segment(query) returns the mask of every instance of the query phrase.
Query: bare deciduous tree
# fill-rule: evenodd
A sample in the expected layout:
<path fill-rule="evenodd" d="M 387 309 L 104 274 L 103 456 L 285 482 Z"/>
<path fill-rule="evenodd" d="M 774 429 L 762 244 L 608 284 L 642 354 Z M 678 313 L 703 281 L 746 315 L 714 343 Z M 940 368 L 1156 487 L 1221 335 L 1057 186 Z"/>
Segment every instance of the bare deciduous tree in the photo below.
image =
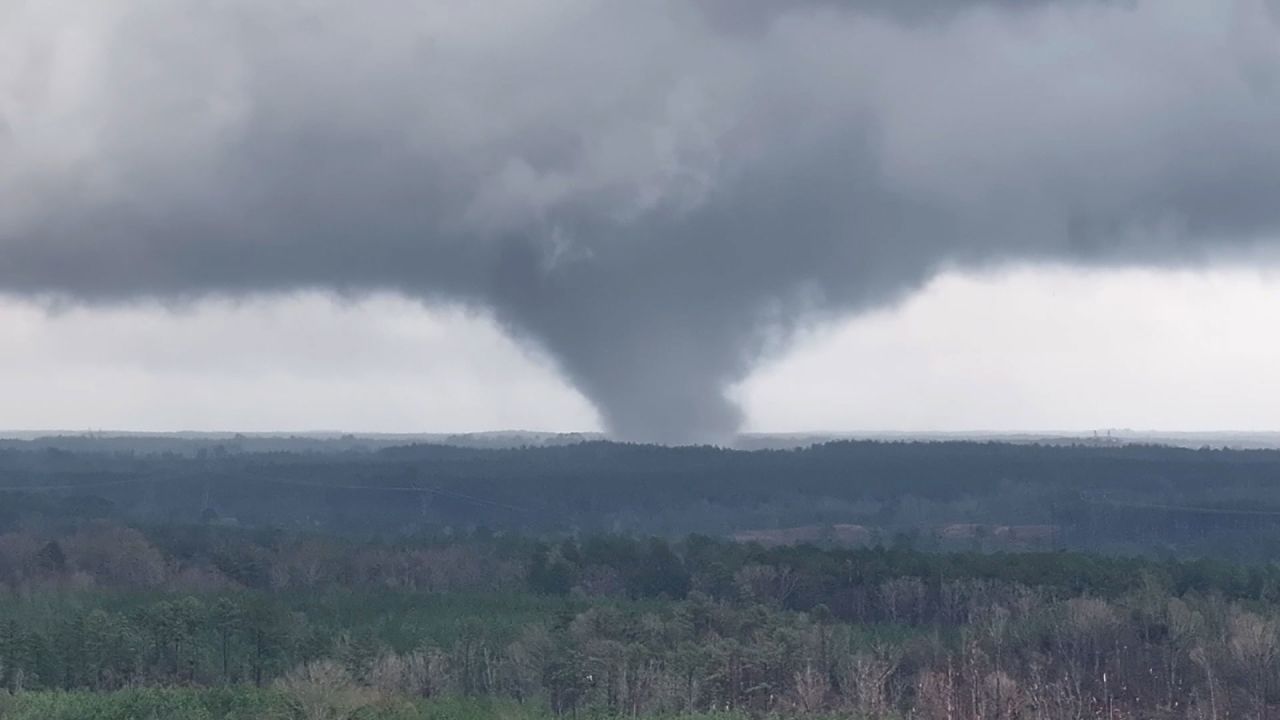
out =
<path fill-rule="evenodd" d="M 846 704 L 856 711 L 859 716 L 871 719 L 885 717 L 892 709 L 887 687 L 890 678 L 897 669 L 903 653 L 900 648 L 879 643 L 868 652 L 859 653 L 850 658 L 843 671 L 841 684 Z"/>
<path fill-rule="evenodd" d="M 1267 698 L 1268 684 L 1280 645 L 1276 622 L 1252 612 L 1236 609 L 1230 616 L 1228 622 L 1228 646 L 1232 655 L 1240 665 L 1242 673 L 1247 677 L 1257 709 L 1258 717 L 1265 719 L 1267 715 Z"/>
<path fill-rule="evenodd" d="M 285 675 L 276 685 L 286 693 L 295 712 L 300 720 L 352 720 L 361 709 L 373 704 L 377 696 L 367 689 L 357 686 L 346 669 L 336 661 L 322 660 L 299 666 Z"/>
<path fill-rule="evenodd" d="M 799 582 L 799 577 L 790 567 L 758 564 L 750 564 L 742 567 L 734 576 L 735 584 L 742 596 L 746 599 L 767 604 L 776 607 L 781 607 L 794 592 Z"/>
<path fill-rule="evenodd" d="M 830 683 L 825 674 L 814 669 L 811 665 L 807 665 L 805 669 L 794 674 L 794 703 L 801 712 L 808 714 L 815 713 L 824 707 L 826 698 L 830 690 Z"/>
<path fill-rule="evenodd" d="M 881 584 L 879 591 L 881 601 L 892 622 L 897 623 L 902 622 L 914 624 L 919 621 L 926 595 L 926 588 L 921 578 L 911 577 L 901 577 L 888 580 Z"/>

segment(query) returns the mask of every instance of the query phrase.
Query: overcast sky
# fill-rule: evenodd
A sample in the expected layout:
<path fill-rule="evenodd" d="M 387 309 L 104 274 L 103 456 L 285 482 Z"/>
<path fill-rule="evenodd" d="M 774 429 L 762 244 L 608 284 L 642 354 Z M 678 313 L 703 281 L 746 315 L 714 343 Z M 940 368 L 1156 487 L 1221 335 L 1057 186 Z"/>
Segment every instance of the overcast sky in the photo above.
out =
<path fill-rule="evenodd" d="M 747 429 L 764 431 L 951 430 L 1089 430 L 1113 427 L 1176 430 L 1280 430 L 1280 346 L 1274 328 L 1280 274 L 1254 270 L 1199 272 L 1081 272 L 1049 267 L 982 276 L 945 275 L 898 307 L 811 329 L 789 350 L 767 361 L 734 391 L 746 408 Z M 555 372 L 547 358 L 520 348 L 483 316 L 454 309 L 426 309 L 411 301 L 385 296 L 352 304 L 314 295 L 202 304 L 173 311 L 146 305 L 108 310 L 74 309 L 52 313 L 13 299 L 0 304 L 0 321 L 6 333 L 0 359 L 0 428 L 180 430 L 325 430 L 445 432 L 494 429 L 597 430 L 601 425 L 589 403 Z"/>
<path fill-rule="evenodd" d="M 1197 428 L 1276 429 L 1274 281 L 1280 249 L 1280 0 L 362 0 L 218 0 L 6 0 L 0 3 L 0 386 L 0 426 L 37 427 L 422 430 L 599 428 L 630 440 L 722 442 L 745 430 Z"/>

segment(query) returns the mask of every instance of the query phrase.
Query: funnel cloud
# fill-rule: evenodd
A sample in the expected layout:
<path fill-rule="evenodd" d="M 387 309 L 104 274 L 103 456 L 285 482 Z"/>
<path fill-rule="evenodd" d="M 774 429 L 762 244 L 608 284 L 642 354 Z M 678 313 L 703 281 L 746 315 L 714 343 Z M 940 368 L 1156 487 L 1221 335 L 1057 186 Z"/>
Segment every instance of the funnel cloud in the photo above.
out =
<path fill-rule="evenodd" d="M 254 2 L 13 0 L 0 6 L 0 293 L 88 304 L 320 290 L 350 295 L 384 292 L 484 309 L 518 340 L 539 347 L 595 405 L 612 433 L 626 439 L 678 442 L 727 440 L 742 418 L 724 391 L 809 323 L 898 301 L 944 270 L 1034 262 L 1165 267 L 1270 260 L 1280 241 L 1280 4 L 1269 0 L 805 1 L 403 0 Z"/>

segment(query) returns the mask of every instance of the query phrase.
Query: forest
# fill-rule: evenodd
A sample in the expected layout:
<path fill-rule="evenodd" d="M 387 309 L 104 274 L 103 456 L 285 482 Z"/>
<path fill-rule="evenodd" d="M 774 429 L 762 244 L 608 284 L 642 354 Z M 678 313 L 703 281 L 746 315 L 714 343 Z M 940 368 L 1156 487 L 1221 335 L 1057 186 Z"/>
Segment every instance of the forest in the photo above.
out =
<path fill-rule="evenodd" d="M 985 718 L 1280 718 L 1280 568 L 1267 558 L 1278 452 L 1148 447 L 1068 447 L 965 443 L 840 443 L 803 450 L 750 452 L 592 443 L 506 450 L 426 446 L 286 452 L 207 447 L 161 452 L 73 449 L 10 442 L 0 457 L 0 718 L 404 719 L 435 718 Z M 956 534 L 956 528 L 1058 527 L 1051 536 L 1014 540 L 999 532 Z M 805 542 L 779 532 L 801 525 L 828 528 Z"/>
<path fill-rule="evenodd" d="M 212 522 L 228 526 L 400 537 L 416 533 L 485 528 L 535 536 L 601 532 L 678 538 L 691 532 L 715 536 L 800 527 L 856 526 L 864 544 L 887 543 L 904 534 L 922 548 L 945 550 L 1069 549 L 1188 558 L 1206 556 L 1261 563 L 1280 553 L 1280 450 L 1191 449 L 1140 445 L 1105 446 L 954 442 L 833 442 L 798 449 L 742 451 L 710 447 L 669 447 L 596 441 L 559 445 L 495 449 L 428 444 L 372 448 L 355 440 L 309 441 L 290 450 L 262 449 L 263 441 L 134 441 L 113 445 L 91 439 L 50 438 L 0 443 L 0 529 L 36 513 L 55 523 L 66 517 L 112 519 L 130 523 Z M 1029 544 L 1001 528 L 1040 528 Z"/>

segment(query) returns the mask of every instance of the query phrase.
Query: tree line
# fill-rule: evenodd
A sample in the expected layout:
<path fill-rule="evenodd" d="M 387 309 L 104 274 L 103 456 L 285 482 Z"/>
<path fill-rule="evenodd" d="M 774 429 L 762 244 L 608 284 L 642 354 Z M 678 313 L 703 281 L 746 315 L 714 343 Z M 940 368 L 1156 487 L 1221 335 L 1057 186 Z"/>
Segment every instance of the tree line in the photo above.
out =
<path fill-rule="evenodd" d="M 338 452 L 202 450 L 198 452 L 109 452 L 9 443 L 0 448 L 0 531 L 27 526 L 69 526 L 94 518 L 130 523 L 178 522 L 385 537 L 485 528 L 530 535 L 603 532 L 680 537 L 690 533 L 716 535 L 814 525 L 851 524 L 866 528 L 872 544 L 903 534 L 915 535 L 918 546 L 944 550 L 1006 547 L 992 541 L 948 540 L 949 525 L 1047 527 L 1055 546 L 1081 550 L 1186 557 L 1209 556 L 1262 563 L 1280 551 L 1280 451 L 1125 446 L 1113 447 L 961 442 L 835 442 L 797 450 L 739 451 L 707 447 L 672 448 L 597 441 L 550 447 L 492 449 L 423 445 L 377 449 L 354 444 Z"/>

